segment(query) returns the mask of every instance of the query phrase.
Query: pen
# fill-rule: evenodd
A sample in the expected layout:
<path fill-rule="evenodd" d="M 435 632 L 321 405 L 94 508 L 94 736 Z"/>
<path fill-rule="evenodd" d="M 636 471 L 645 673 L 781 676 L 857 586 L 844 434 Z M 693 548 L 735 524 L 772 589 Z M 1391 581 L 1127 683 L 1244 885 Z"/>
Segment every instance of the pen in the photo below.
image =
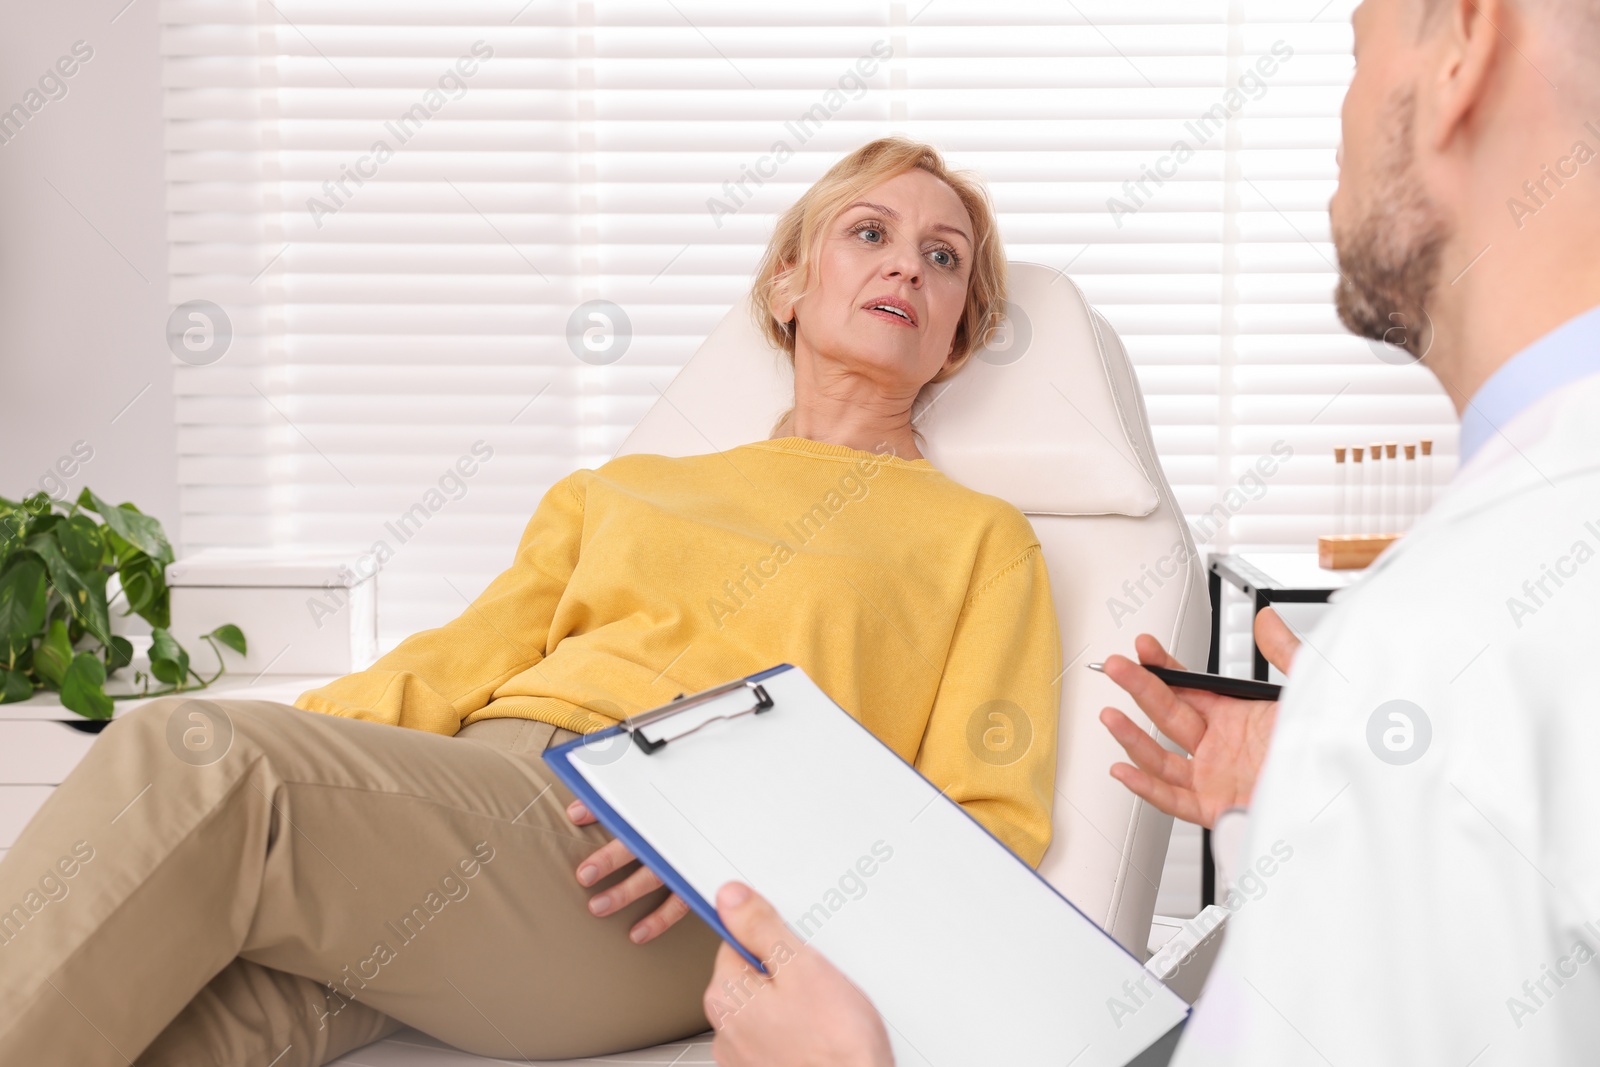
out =
<path fill-rule="evenodd" d="M 1274 701 L 1279 699 L 1282 687 L 1275 684 L 1249 679 L 1244 679 L 1144 665 L 1146 670 L 1172 687 L 1195 689 L 1247 700 Z M 1104 663 L 1093 663 L 1086 665 L 1091 669 L 1104 673 Z"/>

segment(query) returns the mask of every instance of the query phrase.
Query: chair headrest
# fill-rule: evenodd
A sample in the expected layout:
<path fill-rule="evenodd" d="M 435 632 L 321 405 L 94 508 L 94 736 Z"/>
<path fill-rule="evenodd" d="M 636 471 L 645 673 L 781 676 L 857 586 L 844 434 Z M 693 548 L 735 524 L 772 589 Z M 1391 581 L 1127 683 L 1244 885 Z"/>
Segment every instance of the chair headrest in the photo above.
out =
<path fill-rule="evenodd" d="M 1133 443 L 1133 434 L 1142 434 L 1143 417 L 1133 375 L 1115 338 L 1106 337 L 1079 289 L 1064 274 L 1038 264 L 1011 263 L 1005 327 L 951 379 L 925 387 L 913 412 L 927 458 L 950 478 L 974 490 L 994 495 L 1033 515 L 1149 515 L 1158 505 L 1158 495 Z M 722 320 L 617 452 L 686 455 L 722 450 L 769 437 L 772 424 L 793 402 L 793 376 L 786 357 L 766 343 L 742 302 Z"/>

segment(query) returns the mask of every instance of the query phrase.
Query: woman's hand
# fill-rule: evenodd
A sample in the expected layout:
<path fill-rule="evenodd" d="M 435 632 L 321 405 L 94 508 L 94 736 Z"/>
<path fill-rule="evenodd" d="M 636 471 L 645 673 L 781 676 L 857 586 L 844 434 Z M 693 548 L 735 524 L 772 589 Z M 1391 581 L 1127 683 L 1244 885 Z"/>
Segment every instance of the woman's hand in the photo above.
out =
<path fill-rule="evenodd" d="M 648 893 L 662 887 L 664 883 L 651 871 L 642 865 L 630 875 L 618 883 L 591 897 L 589 907 L 592 914 L 602 917 L 612 914 Z M 577 870 L 577 881 L 584 886 L 591 886 L 609 874 L 635 861 L 635 857 L 620 840 L 612 840 L 581 861 Z M 659 936 L 686 915 L 690 909 L 675 893 L 662 905 L 635 925 L 630 932 L 630 940 L 642 945 Z M 589 826 L 598 821 L 582 802 L 574 800 L 566 810 L 569 819 L 577 826 Z"/>
<path fill-rule="evenodd" d="M 1108 657 L 1104 673 L 1129 693 L 1160 731 L 1179 745 L 1191 758 L 1168 751 L 1118 709 L 1105 708 L 1100 719 L 1137 766 L 1115 763 L 1110 773 L 1133 792 L 1162 811 L 1209 828 L 1221 813 L 1233 807 L 1247 807 L 1269 746 L 1277 712 L 1277 702 L 1241 700 L 1192 689 L 1175 690 L 1123 656 Z M 1265 658 L 1286 675 L 1299 642 L 1273 610 L 1267 607 L 1257 616 L 1254 633 Z M 1183 669 L 1155 638 L 1147 634 L 1137 637 L 1136 648 L 1141 664 Z"/>

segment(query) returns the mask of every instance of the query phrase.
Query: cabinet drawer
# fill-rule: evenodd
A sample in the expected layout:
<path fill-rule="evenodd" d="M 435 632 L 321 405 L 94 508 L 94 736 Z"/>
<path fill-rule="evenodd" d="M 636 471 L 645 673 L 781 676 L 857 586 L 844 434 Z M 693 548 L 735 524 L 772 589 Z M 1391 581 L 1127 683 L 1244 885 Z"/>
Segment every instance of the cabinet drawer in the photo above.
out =
<path fill-rule="evenodd" d="M 0 785 L 58 785 L 84 756 L 96 739 L 97 734 L 84 732 L 68 722 L 45 720 L 0 721 Z"/>
<path fill-rule="evenodd" d="M 0 856 L 13 845 L 21 831 L 53 791 L 53 786 L 0 785 Z"/>

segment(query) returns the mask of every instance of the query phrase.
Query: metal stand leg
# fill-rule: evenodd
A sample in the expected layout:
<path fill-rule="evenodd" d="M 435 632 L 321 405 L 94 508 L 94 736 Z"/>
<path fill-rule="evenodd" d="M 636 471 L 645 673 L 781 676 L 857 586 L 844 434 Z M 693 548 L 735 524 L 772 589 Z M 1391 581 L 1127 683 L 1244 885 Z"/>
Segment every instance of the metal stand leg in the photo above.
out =
<path fill-rule="evenodd" d="M 1208 673 L 1218 673 L 1220 666 L 1220 646 L 1222 619 L 1222 578 L 1213 567 L 1208 574 L 1208 588 L 1211 607 L 1211 629 L 1207 668 Z M 1208 827 L 1202 830 L 1201 885 L 1201 908 L 1216 902 L 1216 873 L 1211 854 L 1211 833 Z"/>

